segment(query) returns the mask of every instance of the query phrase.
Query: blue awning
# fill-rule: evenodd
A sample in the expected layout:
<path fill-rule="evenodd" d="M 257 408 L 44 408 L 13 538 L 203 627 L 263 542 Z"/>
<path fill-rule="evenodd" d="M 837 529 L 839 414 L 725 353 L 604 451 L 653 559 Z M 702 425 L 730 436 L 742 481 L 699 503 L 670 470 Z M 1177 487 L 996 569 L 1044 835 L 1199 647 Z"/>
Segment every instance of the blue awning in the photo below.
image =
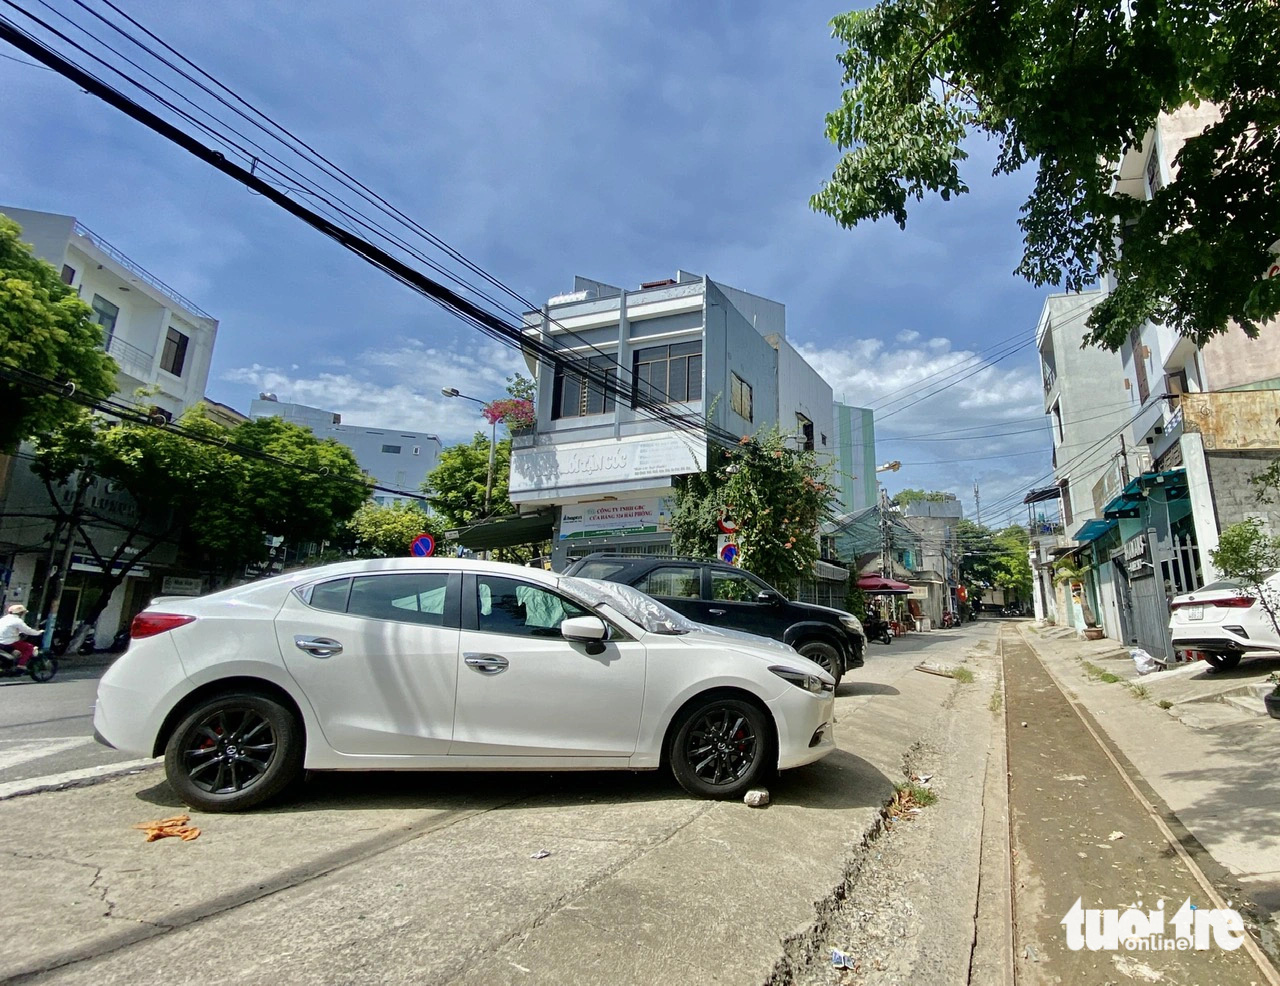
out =
<path fill-rule="evenodd" d="M 1074 540 L 1082 544 L 1086 544 L 1096 540 L 1103 536 L 1117 525 L 1117 520 L 1099 519 L 1090 519 L 1074 534 Z"/>

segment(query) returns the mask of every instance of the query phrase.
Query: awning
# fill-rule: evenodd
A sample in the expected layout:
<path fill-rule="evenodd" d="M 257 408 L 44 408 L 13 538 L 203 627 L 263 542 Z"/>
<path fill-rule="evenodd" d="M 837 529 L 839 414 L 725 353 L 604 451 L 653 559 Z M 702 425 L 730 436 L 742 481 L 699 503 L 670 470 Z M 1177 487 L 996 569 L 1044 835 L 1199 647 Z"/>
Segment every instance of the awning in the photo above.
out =
<path fill-rule="evenodd" d="M 1073 538 L 1082 544 L 1086 544 L 1099 539 L 1107 533 L 1117 525 L 1117 521 L 1113 519 L 1095 519 L 1088 520 L 1076 533 Z"/>
<path fill-rule="evenodd" d="M 858 578 L 857 587 L 864 592 L 870 594 L 909 594 L 913 588 L 908 584 L 876 575 L 865 575 Z"/>
<path fill-rule="evenodd" d="M 490 550 L 551 540 L 555 517 L 550 511 L 531 514 L 499 518 L 470 527 L 446 532 L 447 546 L 459 545 L 472 550 Z"/>
<path fill-rule="evenodd" d="M 847 568 L 818 559 L 814 561 L 813 568 L 814 576 L 820 579 L 831 581 L 847 581 L 850 573 Z"/>
<path fill-rule="evenodd" d="M 1059 486 L 1054 486 L 1031 490 L 1024 498 L 1023 504 L 1032 504 L 1057 499 L 1060 497 L 1061 492 Z"/>
<path fill-rule="evenodd" d="M 1148 492 L 1154 489 L 1161 489 L 1161 498 L 1167 501 L 1185 494 L 1187 486 L 1185 469 L 1177 469 L 1158 473 L 1144 473 L 1129 482 L 1120 493 L 1107 504 L 1103 512 L 1105 519 L 1137 518 L 1140 514 L 1140 505 L 1147 500 Z"/>

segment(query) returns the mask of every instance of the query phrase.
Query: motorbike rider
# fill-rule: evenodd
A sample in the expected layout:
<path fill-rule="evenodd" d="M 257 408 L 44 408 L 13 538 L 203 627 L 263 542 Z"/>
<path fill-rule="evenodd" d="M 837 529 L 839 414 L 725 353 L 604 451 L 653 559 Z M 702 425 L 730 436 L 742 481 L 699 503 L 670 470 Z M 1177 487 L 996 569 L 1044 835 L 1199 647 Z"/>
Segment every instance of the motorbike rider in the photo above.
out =
<path fill-rule="evenodd" d="M 20 665 L 25 665 L 34 655 L 35 649 L 33 645 L 21 639 L 23 635 L 37 636 L 41 633 L 38 629 L 30 627 L 23 619 L 29 610 L 21 604 L 15 604 L 8 607 L 7 614 L 0 618 L 0 666 L 12 668 L 15 658 Z"/>

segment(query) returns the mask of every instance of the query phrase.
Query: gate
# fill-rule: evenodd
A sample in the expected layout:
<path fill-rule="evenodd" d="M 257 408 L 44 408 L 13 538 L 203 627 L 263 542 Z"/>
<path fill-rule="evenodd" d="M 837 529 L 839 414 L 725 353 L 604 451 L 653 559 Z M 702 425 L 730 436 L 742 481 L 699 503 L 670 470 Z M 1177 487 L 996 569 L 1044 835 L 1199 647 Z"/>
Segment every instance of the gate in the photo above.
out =
<path fill-rule="evenodd" d="M 1137 645 L 1150 653 L 1159 660 L 1170 660 L 1173 655 L 1170 632 L 1168 627 L 1169 611 L 1162 582 L 1151 573 L 1142 576 L 1130 575 L 1129 582 L 1132 621 L 1130 630 L 1137 641 Z"/>

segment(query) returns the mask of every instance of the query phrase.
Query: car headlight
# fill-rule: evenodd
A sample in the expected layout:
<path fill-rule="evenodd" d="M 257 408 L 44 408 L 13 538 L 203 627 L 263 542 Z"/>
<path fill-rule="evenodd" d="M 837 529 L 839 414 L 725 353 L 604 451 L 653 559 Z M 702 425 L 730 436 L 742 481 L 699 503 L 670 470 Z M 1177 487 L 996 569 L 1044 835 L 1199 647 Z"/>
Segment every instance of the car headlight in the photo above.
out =
<path fill-rule="evenodd" d="M 840 617 L 840 621 L 846 629 L 861 635 L 864 635 L 863 627 L 859 619 L 851 614 L 846 614 Z"/>
<path fill-rule="evenodd" d="M 771 666 L 769 670 L 790 683 L 814 694 L 834 691 L 834 685 L 828 683 L 816 675 L 783 666 Z"/>

